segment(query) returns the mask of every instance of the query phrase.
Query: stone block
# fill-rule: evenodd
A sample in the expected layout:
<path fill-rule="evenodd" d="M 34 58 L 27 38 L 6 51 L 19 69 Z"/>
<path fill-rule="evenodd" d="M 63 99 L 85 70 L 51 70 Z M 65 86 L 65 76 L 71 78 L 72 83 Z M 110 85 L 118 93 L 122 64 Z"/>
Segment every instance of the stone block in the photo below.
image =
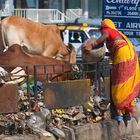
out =
<path fill-rule="evenodd" d="M 95 123 L 93 124 L 87 124 L 83 126 L 78 126 L 73 128 L 75 133 L 75 136 L 76 140 L 102 140 L 102 134 L 103 136 L 102 132 L 103 133 L 101 124 L 99 123 Z"/>

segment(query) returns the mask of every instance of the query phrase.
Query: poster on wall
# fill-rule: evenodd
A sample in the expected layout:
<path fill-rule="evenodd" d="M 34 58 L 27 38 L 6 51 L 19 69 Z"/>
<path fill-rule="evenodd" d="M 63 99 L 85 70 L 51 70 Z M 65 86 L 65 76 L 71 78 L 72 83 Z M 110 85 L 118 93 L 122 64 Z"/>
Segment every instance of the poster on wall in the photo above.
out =
<path fill-rule="evenodd" d="M 101 18 L 109 18 L 114 21 L 117 28 L 122 32 L 129 37 L 138 38 L 140 38 L 140 0 L 103 0 L 103 17 Z"/>
<path fill-rule="evenodd" d="M 14 11 L 14 9 L 13 0 L 1 0 L 1 16 L 4 17 L 13 15 Z"/>

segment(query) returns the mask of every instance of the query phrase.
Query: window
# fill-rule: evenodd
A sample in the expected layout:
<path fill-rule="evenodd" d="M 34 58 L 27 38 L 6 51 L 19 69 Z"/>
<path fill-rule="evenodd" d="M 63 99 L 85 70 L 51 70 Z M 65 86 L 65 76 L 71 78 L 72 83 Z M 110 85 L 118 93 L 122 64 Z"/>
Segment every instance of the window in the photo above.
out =
<path fill-rule="evenodd" d="M 102 0 L 89 0 L 88 5 L 89 9 L 88 7 L 89 11 L 89 17 L 91 18 L 102 17 Z"/>
<path fill-rule="evenodd" d="M 49 7 L 49 0 L 39 0 L 39 8 L 42 9 L 48 9 Z"/>
<path fill-rule="evenodd" d="M 81 31 L 73 30 L 71 31 L 69 31 L 69 42 L 72 43 L 82 43 L 89 38 L 87 36 L 84 32 L 85 31 Z"/>
<path fill-rule="evenodd" d="M 27 6 L 29 8 L 36 8 L 36 0 L 26 0 Z"/>
<path fill-rule="evenodd" d="M 15 8 L 36 8 L 37 7 L 36 2 L 36 0 L 14 0 Z"/>
<path fill-rule="evenodd" d="M 101 35 L 100 31 L 98 30 L 89 30 L 88 34 L 92 37 L 96 39 L 98 39 Z"/>

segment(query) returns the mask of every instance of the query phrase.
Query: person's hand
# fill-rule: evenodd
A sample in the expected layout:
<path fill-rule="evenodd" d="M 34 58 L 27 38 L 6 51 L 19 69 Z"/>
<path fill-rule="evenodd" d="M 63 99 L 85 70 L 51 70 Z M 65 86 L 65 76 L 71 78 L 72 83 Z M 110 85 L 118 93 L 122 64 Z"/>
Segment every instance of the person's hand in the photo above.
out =
<path fill-rule="evenodd" d="M 88 55 L 90 52 L 90 50 L 84 49 L 83 51 L 85 55 Z"/>
<path fill-rule="evenodd" d="M 83 46 L 84 49 L 88 51 L 92 50 L 93 46 L 93 42 L 92 41 L 94 40 L 90 39 L 88 40 L 87 40 Z"/>
<path fill-rule="evenodd" d="M 84 49 L 88 51 L 92 50 L 92 45 L 86 45 L 86 43 L 83 47 Z"/>

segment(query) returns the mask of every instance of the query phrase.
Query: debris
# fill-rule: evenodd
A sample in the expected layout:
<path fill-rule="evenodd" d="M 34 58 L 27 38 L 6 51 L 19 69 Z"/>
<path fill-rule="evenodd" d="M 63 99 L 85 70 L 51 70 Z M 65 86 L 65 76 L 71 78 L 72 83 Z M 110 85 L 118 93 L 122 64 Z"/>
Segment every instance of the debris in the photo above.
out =
<path fill-rule="evenodd" d="M 65 134 L 63 130 L 63 128 L 71 130 L 72 126 L 82 125 L 86 123 L 95 123 L 108 118 L 109 120 L 109 102 L 104 96 L 100 96 L 100 94 L 91 94 L 89 100 L 87 101 L 82 105 L 80 105 L 62 108 L 48 109 L 45 104 L 46 102 L 50 100 L 45 100 L 46 93 L 44 96 L 43 89 L 44 91 L 44 85 L 39 81 L 36 82 L 37 86 L 36 89 L 33 79 L 30 79 L 29 88 L 29 93 L 27 93 L 27 89 L 28 85 L 26 83 L 22 82 L 18 83 L 18 90 L 17 94 L 18 98 L 18 108 L 19 112 L 16 112 L 12 114 L 4 114 L 0 116 L 0 123 L 1 129 L 0 133 L 3 133 L 7 135 L 22 134 L 28 133 L 39 134 L 48 137 L 52 136 L 52 134 L 56 137 L 61 139 L 65 139 Z M 76 98 L 76 100 L 74 101 L 80 100 Z M 90 92 L 93 93 L 93 91 Z M 78 97 L 80 97 L 79 94 Z M 61 103 L 61 101 L 58 102 Z"/>

